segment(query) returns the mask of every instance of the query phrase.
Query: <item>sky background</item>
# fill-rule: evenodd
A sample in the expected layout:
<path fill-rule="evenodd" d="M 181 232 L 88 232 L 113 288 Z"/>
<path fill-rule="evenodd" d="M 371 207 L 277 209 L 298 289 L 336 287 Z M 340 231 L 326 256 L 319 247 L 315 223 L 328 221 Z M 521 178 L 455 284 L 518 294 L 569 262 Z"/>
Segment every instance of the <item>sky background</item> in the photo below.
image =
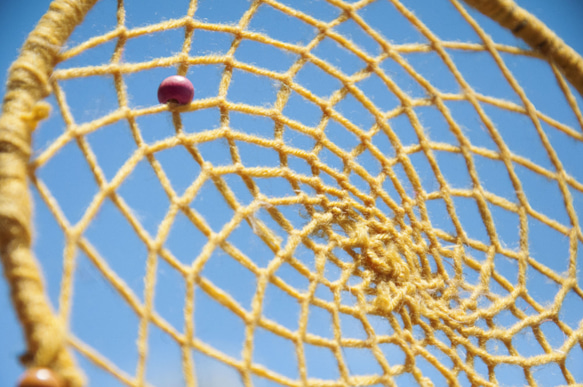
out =
<path fill-rule="evenodd" d="M 130 375 L 135 371 L 135 339 L 137 318 L 98 276 L 86 259 L 80 258 L 72 324 L 73 332 L 98 349 Z M 143 295 L 143 260 L 146 252 L 112 205 L 105 205 L 87 235 L 136 294 Z M 80 218 L 96 188 L 75 151 L 69 146 L 41 173 L 54 195 L 64 203 L 64 213 L 73 223 Z M 24 39 L 48 7 L 46 0 L 21 2 L 0 1 L 0 82 L 5 83 L 6 73 Z M 213 315 L 214 319 L 196 319 L 197 336 L 234 358 L 240 356 L 243 324 L 199 291 L 196 316 Z M 515 58 L 508 64 L 537 107 L 557 120 L 579 130 L 572 114 L 556 97 L 556 90 L 546 68 Z M 583 53 L 582 28 L 583 4 L 577 0 L 551 2 L 540 0 L 519 3 L 541 19 L 579 53 Z M 146 229 L 153 235 L 167 208 L 150 204 L 167 200 L 148 167 L 141 164 L 132 175 L 132 180 L 119 190 L 138 214 Z M 0 386 L 13 386 L 22 371 L 16 360 L 25 347 L 10 302 L 6 283 L 0 280 Z M 47 264 L 62 254 L 62 236 L 43 203 L 36 203 L 37 240 L 35 249 L 46 271 L 50 301 L 58 301 L 60 264 Z M 254 277 L 223 254 L 215 254 L 203 274 L 248 308 L 254 293 Z M 179 348 L 154 329 L 150 339 L 149 379 L 154 385 L 181 386 Z M 107 178 L 111 178 L 135 147 L 122 122 L 89 137 Z M 550 163 L 532 132 L 512 130 L 529 126 L 524 118 L 491 108 L 486 110 L 506 135 L 505 140 L 512 150 L 549 169 Z M 76 122 L 88 122 L 118 107 L 112 86 L 99 80 L 88 80 L 90 89 L 97 95 L 88 109 L 84 100 L 86 92 L 71 81 L 64 86 Z M 488 56 L 453 54 L 454 61 L 467 80 L 481 93 L 519 102 L 495 71 L 486 72 Z M 285 376 L 296 379 L 297 365 L 292 344 L 263 330 L 258 330 L 256 341 L 256 361 Z M 569 223 L 555 186 L 525 170 L 517 170 L 534 208 L 564 224 Z M 182 327 L 182 279 L 161 261 L 156 306 L 160 314 L 177 327 Z M 182 30 L 129 41 L 123 57 L 129 63 L 180 51 Z M 532 254 L 560 274 L 566 269 L 564 260 L 553 260 L 554 254 L 566 256 L 565 238 L 535 222 L 530 226 Z M 229 91 L 229 100 L 263 106 L 273 102 L 277 89 L 271 81 L 238 72 Z M 252 20 L 250 28 L 292 43 L 308 43 L 313 30 L 263 11 Z M 154 106 L 157 83 L 176 70 L 168 67 L 125 77 L 133 106 Z M 419 42 L 421 36 L 401 19 L 385 19 L 382 8 L 391 5 L 380 0 L 378 7 L 363 13 L 368 22 L 397 44 Z M 133 27 L 182 15 L 177 1 L 142 3 L 138 6 L 127 0 L 127 25 Z M 205 239 L 182 217 L 178 218 L 168 241 L 169 249 L 186 262 L 198 254 Z M 174 188 L 182 193 L 201 171 L 183 151 L 160 152 L 159 159 L 169 172 Z M 236 53 L 237 59 L 278 71 L 286 70 L 296 58 L 244 42 Z M 202 1 L 196 17 L 211 22 L 236 22 L 250 3 L 243 0 L 224 0 L 215 2 Z M 207 185 L 194 204 L 216 232 L 232 217 L 212 185 Z M 201 386 L 241 385 L 236 372 L 215 361 L 195 353 Z M 429 7 L 415 9 L 415 13 L 443 40 L 473 39 L 468 29 L 444 21 L 448 18 Z M 265 314 L 290 329 L 297 329 L 297 304 L 271 286 Z M 440 72 L 440 62 L 431 56 L 409 55 L 406 60 L 441 90 L 456 92 L 458 88 L 452 76 Z M 486 189 L 512 201 L 512 187 L 498 164 L 484 159 L 476 163 Z M 556 134 L 551 140 L 562 153 L 567 171 L 582 183 L 582 145 Z M 208 66 L 191 67 L 188 77 L 195 80 L 196 98 L 214 97 L 221 72 Z M 334 380 L 337 367 L 331 353 L 306 345 L 307 363 L 315 364 L 308 376 Z M 295 80 L 323 97 L 340 87 L 335 79 L 321 75 L 315 67 L 306 66 Z M 358 70 L 362 63 L 326 41 L 313 52 L 349 74 Z M 460 156 L 443 152 L 438 159 L 443 172 L 453 187 L 467 187 L 469 180 Z M 197 54 L 226 52 L 232 39 L 229 35 L 199 31 L 192 45 Z M 241 226 L 231 238 L 247 255 L 267 260 L 270 254 L 249 227 Z M 139 120 L 146 141 L 153 142 L 173 134 L 170 118 L 160 114 Z M 468 129 L 472 143 L 491 149 L 493 145 L 483 131 L 473 129 L 477 118 L 462 104 L 452 109 L 456 119 Z M 418 109 L 422 122 L 430 128 L 431 138 L 448 143 L 455 142 L 442 118 L 432 109 Z M 308 125 L 317 125 L 321 111 L 293 96 L 283 113 Z M 506 246 L 517 247 L 517 218 L 493 208 L 499 234 Z M 369 352 L 347 349 L 344 355 L 355 375 L 380 372 Z M 242 144 L 240 150 L 245 166 L 278 165 L 276 153 Z M 484 227 L 476 221 L 476 208 L 458 199 L 460 217 L 471 238 L 485 239 Z M 92 18 L 71 37 L 78 43 L 87 37 L 110 30 L 116 21 L 112 12 L 109 18 Z M 397 101 L 372 79 L 359 85 L 381 109 L 390 110 Z M 219 116 L 211 111 L 201 111 L 184 117 L 187 132 L 216 127 Z M 270 121 L 233 113 L 230 125 L 242 129 L 252 127 L 255 134 L 268 133 L 274 124 Z M 337 108 L 359 126 L 369 127 L 372 117 L 347 98 Z M 330 315 L 314 307 L 307 331 L 325 337 L 330 335 Z M 56 115 L 40 129 L 34 143 L 41 150 L 61 131 Z M 423 91 L 394 64 L 384 63 L 384 70 L 394 75 L 411 96 L 423 96 Z M 540 302 L 551 302 L 556 290 L 532 272 L 532 295 Z M 228 150 L 219 142 L 200 145 L 202 156 L 217 165 L 226 160 Z M 67 68 L 97 61 L 105 64 L 114 45 L 110 44 L 72 61 Z M 121 385 L 82 358 L 78 360 L 91 377 L 92 385 Z M 405 146 L 417 142 L 409 123 L 401 117 L 391 122 Z M 427 203 L 435 226 L 451 232 L 452 226 L 439 203 Z M 349 149 L 356 140 L 339 125 L 331 124 L 329 138 Z M 576 325 L 581 319 L 581 299 L 565 300 L 572 310 L 561 315 L 564 322 Z M 298 289 L 307 287 L 307 280 L 287 266 L 277 274 Z M 438 186 L 422 161 L 411 157 L 429 193 Z M 338 28 L 369 51 L 378 49 L 349 25 Z M 274 182 L 260 182 L 261 189 L 274 195 L 288 196 L 294 192 Z M 342 323 L 346 336 L 361 338 L 364 333 L 358 324 L 344 316 Z M 298 148 L 309 149 L 314 141 L 296 133 L 285 139 Z M 535 374 L 544 385 L 554 384 L 559 371 L 547 368 Z M 486 23 L 496 42 L 518 44 L 513 37 Z M 503 258 L 495 264 L 504 275 L 512 275 L 517 268 Z M 382 348 L 392 365 L 403 361 L 398 351 Z M 319 18 L 327 8 L 316 1 L 307 9 Z M 522 385 L 510 366 L 506 374 L 509 385 Z M 319 285 L 315 296 L 331 301 L 330 290 Z M 376 160 L 364 157 L 358 160 L 375 174 Z M 68 192 L 60 171 L 79 183 Z M 423 370 L 439 384 L 441 375 L 429 366 Z M 93 314 L 110 312 L 116 317 L 92 321 Z M 583 220 L 583 198 L 575 197 L 579 217 Z M 329 154 L 326 162 L 341 169 L 340 160 Z M 253 199 L 242 188 L 237 191 L 243 202 Z M 380 140 L 376 145 L 390 154 L 391 148 Z M 580 348 L 569 362 L 583 360 Z M 100 13 L 114 2 L 101 0 Z M 383 331 L 384 321 L 374 320 L 375 329 Z M 526 338 L 518 347 L 526 351 L 531 343 Z M 290 219 L 301 224 L 302 218 L 290 211 Z M 309 174 L 309 169 L 299 163 L 293 168 Z M 256 386 L 273 386 L 265 380 L 256 379 Z M 329 267 L 326 275 L 331 278 L 340 274 Z M 310 264 L 309 252 L 297 251 L 302 256 Z M 560 344 L 560 333 L 547 335 Z M 233 180 L 228 183 L 240 188 L 242 182 Z M 155 45 L 163 51 L 150 52 Z M 501 325 L 512 320 L 500 318 Z M 581 368 L 577 377 L 583 382 Z M 110 224 L 121 224 L 113 230 Z M 272 356 L 275 347 L 279 356 Z"/>

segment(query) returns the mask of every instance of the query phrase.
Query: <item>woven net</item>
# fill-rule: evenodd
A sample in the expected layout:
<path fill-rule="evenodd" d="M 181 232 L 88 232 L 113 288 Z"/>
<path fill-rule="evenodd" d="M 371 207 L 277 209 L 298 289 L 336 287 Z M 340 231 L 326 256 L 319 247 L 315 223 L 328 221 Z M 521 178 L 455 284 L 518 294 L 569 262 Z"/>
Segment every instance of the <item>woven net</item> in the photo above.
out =
<path fill-rule="evenodd" d="M 29 251 L 28 194 L 19 188 L 4 197 L 26 201 L 3 212 L 3 263 L 28 343 L 25 364 L 54 367 L 71 386 L 82 385 L 85 372 L 93 385 L 395 386 L 400 385 L 554 385 L 583 383 L 583 293 L 578 263 L 583 235 L 578 219 L 583 212 L 583 119 L 578 106 L 581 100 L 568 81 L 577 77 L 547 59 L 546 40 L 534 51 L 482 15 L 457 1 L 416 4 L 377 0 L 309 2 L 281 1 L 160 3 L 161 16 L 152 11 L 147 24 L 139 19 L 141 2 L 98 2 L 62 49 L 60 45 L 93 2 L 57 1 L 29 46 L 56 56 L 57 67 L 48 76 L 31 57 L 13 67 L 27 78 L 22 83 L 34 97 L 17 103 L 27 132 L 3 147 L 28 157 L 27 136 L 52 105 L 51 117 L 39 127 L 30 163 L 2 162 L 29 175 L 40 220 L 36 253 L 49 280 L 46 292 Z M 196 100 L 185 106 L 154 104 L 158 82 L 176 72 L 194 82 Z M 11 102 L 21 100 L 16 80 L 5 98 L 2 139 L 10 138 Z M 423 16 L 448 10 L 440 23 L 424 24 Z M 442 24 L 450 18 L 460 29 L 450 33 Z"/>

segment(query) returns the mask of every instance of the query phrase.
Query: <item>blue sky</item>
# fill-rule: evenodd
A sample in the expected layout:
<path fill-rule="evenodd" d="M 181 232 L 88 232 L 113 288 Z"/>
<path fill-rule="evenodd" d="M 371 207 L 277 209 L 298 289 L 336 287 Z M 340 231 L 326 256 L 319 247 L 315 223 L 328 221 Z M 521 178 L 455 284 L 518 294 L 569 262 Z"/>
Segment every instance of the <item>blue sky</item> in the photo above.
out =
<path fill-rule="evenodd" d="M 137 318 L 102 279 L 86 258 L 79 261 L 72 326 L 74 333 L 99 350 L 131 376 L 135 370 Z M 105 204 L 87 235 L 132 290 L 141 297 L 143 293 L 144 259 L 146 252 L 112 204 Z M 76 150 L 68 146 L 41 174 L 63 206 L 64 214 L 74 223 L 81 217 L 96 188 Z M 244 325 L 201 291 L 197 292 L 195 322 L 198 337 L 234 359 L 240 356 Z M 6 71 L 26 36 L 49 5 L 46 1 L 0 2 L 0 79 L 4 84 Z M 538 109 L 579 131 L 572 113 L 556 96 L 556 89 L 546 67 L 536 62 L 504 57 Z M 142 163 L 119 191 L 137 213 L 146 230 L 153 235 L 167 210 L 167 199 L 148 166 Z M 553 2 L 539 0 L 520 3 L 540 18 L 579 53 L 583 53 L 580 21 L 583 14 L 583 5 L 576 0 Z M 36 205 L 37 242 L 35 248 L 46 273 L 50 300 L 57 304 L 61 266 L 58 262 L 62 252 L 62 234 L 42 203 Z M 4 281 L 0 284 L 0 322 L 0 385 L 14 385 L 21 371 L 16 358 L 24 348 Z M 64 85 L 74 117 L 79 123 L 90 121 L 117 107 L 114 90 L 101 79 L 89 80 L 82 90 L 72 81 Z M 255 276 L 224 254 L 214 254 L 202 273 L 248 309 L 255 289 Z M 487 112 L 504 133 L 511 150 L 546 168 L 552 168 L 534 134 L 527 129 L 529 120 L 489 107 Z M 117 123 L 89 137 L 106 176 L 110 179 L 135 147 L 125 123 Z M 155 328 L 150 337 L 149 380 L 156 385 L 177 386 L 182 385 L 179 348 Z M 481 93 L 519 102 L 497 71 L 487 71 L 489 56 L 452 53 L 453 59 L 465 78 Z M 289 378 L 297 379 L 297 361 L 292 343 L 259 328 L 255 341 L 255 361 Z M 160 314 L 176 327 L 182 327 L 183 280 L 165 262 L 160 261 L 156 306 Z M 555 185 L 525 169 L 516 169 L 535 209 L 563 224 L 569 224 Z M 565 238 L 537 221 L 530 225 L 532 255 L 560 274 L 565 266 L 566 249 Z M 128 41 L 123 60 L 136 62 L 180 51 L 183 31 L 170 31 L 154 36 Z M 274 82 L 236 71 L 228 99 L 265 107 L 272 103 L 278 90 Z M 284 41 L 306 44 L 313 35 L 312 29 L 263 9 L 252 21 L 250 27 Z M 423 39 L 402 17 L 387 18 L 383 12 L 391 5 L 381 0 L 362 14 L 371 26 L 396 43 L 415 43 Z M 183 215 L 178 217 L 166 245 L 186 264 L 199 253 L 206 239 Z M 199 174 L 200 168 L 183 149 L 157 154 L 177 191 L 183 192 Z M 133 106 L 155 106 L 155 91 L 160 80 L 174 73 L 174 68 L 163 68 L 125 77 Z M 445 21 L 452 16 L 426 4 L 414 11 L 442 40 L 477 40 L 469 28 Z M 182 15 L 178 0 L 137 5 L 127 0 L 127 25 L 133 27 Z M 219 231 L 233 216 L 212 185 L 206 185 L 193 204 L 215 231 Z M 276 50 L 270 51 L 245 41 L 237 51 L 237 59 L 278 71 L 286 71 L 296 58 Z M 270 284 L 264 314 L 291 330 L 297 329 L 298 303 Z M 199 353 L 194 353 L 202 386 L 241 385 L 236 371 Z M 236 22 L 249 4 L 246 0 L 225 0 L 212 2 L 202 0 L 196 17 L 209 22 Z M 477 168 L 486 189 L 512 201 L 514 192 L 500 164 L 477 157 Z M 440 72 L 440 61 L 430 55 L 410 55 L 406 59 L 440 90 L 455 92 L 459 89 L 454 79 Z M 566 170 L 582 183 L 582 145 L 557 133 L 550 138 L 561 154 Z M 309 377 L 337 379 L 337 366 L 329 351 L 306 344 Z M 269 252 L 245 223 L 229 239 L 261 266 L 269 259 Z M 308 65 L 295 77 L 298 82 L 324 98 L 340 86 L 337 80 Z M 468 187 L 469 179 L 460 155 L 441 152 L 437 158 L 443 173 L 454 189 Z M 209 66 L 192 67 L 187 75 L 195 81 L 196 99 L 215 96 L 221 72 Z M 349 74 L 358 70 L 361 62 L 326 40 L 312 52 Z M 452 104 L 452 113 L 467 131 L 472 143 L 490 149 L 493 142 L 476 126 L 477 117 L 465 104 Z M 232 38 L 225 34 L 198 31 L 195 36 L 193 55 L 227 52 Z M 77 44 L 88 37 L 111 29 L 116 21 L 112 12 L 108 18 L 96 18 L 114 2 L 102 0 L 97 11 L 72 38 Z M 454 201 L 469 237 L 483 241 L 487 236 L 473 204 L 461 199 Z M 505 246 L 518 248 L 517 217 L 493 206 L 496 227 Z M 417 111 L 433 140 L 456 143 L 442 117 L 429 107 Z M 321 111 L 294 94 L 283 113 L 307 125 L 317 125 Z M 139 122 L 147 143 L 172 135 L 171 119 L 166 115 L 145 117 Z M 380 372 L 369 351 L 345 349 L 344 355 L 354 375 Z M 279 165 L 276 152 L 241 144 L 240 150 L 245 166 Z M 231 127 L 262 135 L 273 130 L 272 120 L 232 113 Z M 372 78 L 358 85 L 381 109 L 390 110 L 397 100 Z M 210 110 L 183 115 L 187 132 L 216 127 L 219 117 Z M 336 107 L 357 125 L 369 128 L 372 117 L 349 97 Z M 330 314 L 311 306 L 308 332 L 324 337 L 330 336 Z M 556 289 L 534 271 L 529 272 L 533 297 L 542 303 L 552 301 Z M 382 65 L 411 96 L 423 96 L 423 90 L 394 63 L 386 62 Z M 199 145 L 204 158 L 217 166 L 228 160 L 228 150 L 222 142 L 212 142 Z M 34 145 L 42 150 L 63 128 L 55 114 L 39 131 Z M 453 229 L 440 200 L 427 203 L 434 226 L 452 233 Z M 331 122 L 328 137 L 349 150 L 355 143 L 355 137 L 340 125 Z M 107 59 L 114 45 L 108 44 L 70 62 L 65 68 Z M 429 192 L 439 188 L 424 159 L 412 156 L 411 160 L 420 173 L 424 188 Z M 390 123 L 405 146 L 417 141 L 408 121 L 399 116 Z M 91 377 L 94 386 L 120 384 L 81 357 L 79 361 Z M 378 48 L 348 22 L 337 30 L 349 36 L 373 55 Z M 296 289 L 307 289 L 308 280 L 286 264 L 277 274 Z M 260 189 L 275 196 L 293 195 L 293 191 L 277 181 L 259 181 Z M 361 325 L 343 314 L 341 326 L 348 337 L 365 338 Z M 581 318 L 578 299 L 564 301 L 574 307 L 560 316 L 564 321 L 575 325 Z M 512 36 L 485 21 L 488 32 L 500 43 L 519 44 Z M 285 139 L 300 149 L 310 149 L 314 142 L 311 138 L 293 132 Z M 293 3 L 320 18 L 327 8 L 318 1 Z M 253 200 L 239 179 L 227 180 L 244 204 Z M 554 383 L 558 371 L 549 367 L 534 374 L 544 385 Z M 501 258 L 495 262 L 503 274 L 511 277 L 517 270 L 515 262 Z M 403 361 L 398 352 L 388 347 L 382 349 L 392 365 Z M 501 371 L 510 385 L 522 385 L 510 367 Z M 372 172 L 378 167 L 374 158 L 365 154 L 358 160 Z M 318 285 L 315 296 L 323 300 L 333 300 L 329 288 Z M 325 160 L 336 169 L 342 169 L 340 160 L 329 151 Z M 375 145 L 388 154 L 393 151 L 387 141 L 377 138 Z M 299 249 L 297 255 L 309 265 L 314 265 L 309 252 Z M 439 384 L 440 374 L 427 365 L 423 370 Z M 386 321 L 371 318 L 371 324 L 382 333 Z M 533 341 L 525 336 L 517 348 L 527 351 Z M 575 197 L 579 218 L 583 219 L 583 198 Z M 310 174 L 307 164 L 296 163 L 293 168 L 302 173 Z M 85 102 L 87 87 L 96 95 L 88 108 Z M 303 219 L 290 208 L 289 219 L 301 225 Z M 115 317 L 96 320 L 94 315 L 110 311 Z M 562 343 L 559 332 L 547 334 L 552 342 Z M 61 171 L 79 184 L 67 187 Z M 256 386 L 272 386 L 266 379 L 255 378 Z M 326 275 L 329 279 L 340 274 L 328 265 Z M 578 351 L 571 362 L 583 359 Z M 512 319 L 504 317 L 498 323 L 509 323 Z"/>

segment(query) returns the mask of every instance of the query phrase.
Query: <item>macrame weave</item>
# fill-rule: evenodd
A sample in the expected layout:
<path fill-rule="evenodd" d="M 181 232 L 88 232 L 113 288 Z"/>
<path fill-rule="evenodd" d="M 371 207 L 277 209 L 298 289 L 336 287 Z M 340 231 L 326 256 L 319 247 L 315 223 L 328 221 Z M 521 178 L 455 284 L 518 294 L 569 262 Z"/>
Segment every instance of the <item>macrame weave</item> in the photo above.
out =
<path fill-rule="evenodd" d="M 537 385 L 536 371 L 545 366 L 554 367 L 557 385 L 582 383 L 583 319 L 575 326 L 563 320 L 564 306 L 583 309 L 580 260 L 583 235 L 574 196 L 583 195 L 583 181 L 572 172 L 579 167 L 551 142 L 557 132 L 572 144 L 583 144 L 583 118 L 573 89 L 583 92 L 583 60 L 537 19 L 508 0 L 466 2 L 519 36 L 532 48 L 527 49 L 494 42 L 472 15 L 473 10 L 457 0 L 448 2 L 479 37 L 480 44 L 442 40 L 399 0 L 388 2 L 426 41 L 413 44 L 395 44 L 370 25 L 361 13 L 376 0 L 326 0 L 336 16 L 325 21 L 277 0 L 252 0 L 237 24 L 215 23 L 196 17 L 201 0 L 184 4 L 184 16 L 140 27 L 127 27 L 124 0 L 117 1 L 117 27 L 72 47 L 66 41 L 97 0 L 55 0 L 27 41 L 11 69 L 0 122 L 0 245 L 4 272 L 28 344 L 23 364 L 53 368 L 71 387 L 88 383 L 75 358 L 82 357 L 128 386 L 148 386 L 149 333 L 159 329 L 180 347 L 184 385 L 201 385 L 193 353 L 201 353 L 237 371 L 244 386 L 257 385 L 257 379 L 284 386 L 462 385 L 483 386 L 506 385 L 504 366 L 521 372 L 522 384 Z M 70 321 L 78 306 L 73 302 L 78 262 L 82 253 L 138 319 L 136 372 L 124 370 L 70 330 Z M 216 66 L 221 72 L 216 96 L 197 98 L 186 106 L 167 105 L 134 106 L 128 92 L 127 77 L 154 69 L 167 68 L 183 77 L 199 66 Z M 137 294 L 86 234 L 106 203 L 117 209 L 146 250 L 143 294 Z M 43 169 L 71 144 L 81 152 L 98 190 L 78 220 L 72 221 L 42 176 Z M 33 256 L 31 188 L 48 208 L 65 237 L 62 257 L 50 257 L 62 267 L 58 305 L 52 307 L 43 285 L 42 269 Z M 505 61 L 509 56 L 526 58 L 550 69 L 576 125 L 562 123 L 534 105 Z M 224 352 L 198 335 L 196 294 L 202 292 L 244 324 L 244 339 L 239 357 Z M 170 203 L 154 234 L 145 227 L 139 214 L 119 191 L 141 164 L 150 167 Z M 116 108 L 86 122 L 75 116 L 64 83 L 97 78 L 111 78 L 117 100 Z M 450 53 L 487 54 L 515 99 L 503 99 L 478 92 L 458 68 Z M 136 148 L 110 178 L 87 138 L 120 122 L 128 127 Z M 205 276 L 205 269 L 219 252 L 254 276 L 250 306 Z M 544 165 L 515 151 L 490 113 L 493 108 L 527 122 L 549 163 Z M 182 326 L 171 323 L 156 309 L 157 273 L 163 263 L 184 280 L 185 293 L 177 296 L 184 307 Z M 313 39 L 302 44 L 283 41 L 250 27 L 258 12 L 268 9 L 316 30 Z M 255 360 L 257 331 L 265 331 L 292 346 L 298 374 L 294 379 Z M 184 31 L 181 51 L 160 57 L 152 46 L 153 59 L 137 62 L 124 61 L 124 50 L 132 40 L 173 30 Z M 272 105 L 234 102 L 229 92 L 236 72 L 273 82 L 278 89 Z M 238 50 L 244 42 L 253 42 L 288 53 L 296 58 L 287 70 L 277 71 L 238 59 Z M 178 191 L 158 155 L 175 148 L 183 149 L 198 166 L 199 173 L 183 192 Z M 184 217 L 205 239 L 199 253 L 185 262 L 167 246 L 177 217 Z M 529 200 L 533 188 L 526 182 L 523 170 L 552 184 L 566 214 L 559 220 L 535 208 Z M 444 92 L 418 71 L 406 55 L 433 53 L 459 87 L 459 93 Z M 300 306 L 296 330 L 265 315 L 266 295 L 273 287 Z M 559 235 L 566 252 L 543 262 L 532 255 L 532 224 Z M 339 377 L 313 378 L 307 347 L 324 348 L 332 354 Z M 232 215 L 219 229 L 214 228 L 199 199 L 209 185 Z M 308 65 L 337 81 L 340 86 L 325 98 L 297 79 Z M 226 53 L 192 54 L 197 33 L 218 32 L 232 39 Z M 316 50 L 329 40 L 363 64 L 350 75 Z M 50 143 L 33 151 L 32 138 L 39 121 L 56 116 L 63 122 L 62 133 Z M 489 190 L 477 165 L 486 159 L 512 187 L 513 200 Z M 419 108 L 434 108 L 453 141 L 435 138 L 417 112 Z M 452 185 L 440 158 L 442 154 L 454 155 L 470 182 L 466 188 Z M 173 135 L 149 142 L 142 119 L 165 115 Z M 503 241 L 496 217 L 500 210 L 518 220 L 517 245 L 511 248 Z M 352 349 L 365 349 L 377 373 L 354 374 L 345 353 Z M 289 115 L 288 102 L 297 97 L 320 112 L 315 125 Z M 108 63 L 69 65 L 89 51 L 113 42 L 115 47 Z M 314 307 L 331 315 L 331 337 L 311 333 L 308 326 Z M 272 151 L 278 164 L 248 165 L 241 149 L 245 146 Z M 381 49 L 374 56 L 339 30 L 349 22 Z M 231 118 L 239 113 L 270 122 L 271 135 L 262 135 L 255 127 L 234 127 Z M 219 126 L 193 131 L 188 116 L 208 111 L 219 111 Z M 424 92 L 424 97 L 413 96 L 382 64 L 390 60 Z M 386 110 L 363 86 L 370 79 L 397 100 L 396 107 Z M 482 240 L 469 231 L 459 200 L 473 203 L 475 221 L 485 230 Z M 247 226 L 263 245 L 255 255 L 232 235 Z M 229 159 L 218 164 L 202 150 L 206 144 L 227 143 Z M 461 123 L 450 103 L 464 102 L 477 118 L 474 128 Z M 533 295 L 535 277 L 552 285 L 551 301 L 544 303 Z M 369 127 L 339 107 L 348 100 L 372 120 Z M 309 284 L 302 290 L 279 274 L 288 267 Z M 345 337 L 344 319 L 356 321 L 364 337 Z M 396 126 L 397 119 L 407 121 L 415 141 L 407 143 Z M 524 352 L 516 341 L 527 334 L 536 350 Z M 476 145 L 471 135 L 478 130 L 493 146 Z M 337 140 L 340 129 L 354 140 L 348 147 Z M 314 145 L 305 148 L 290 139 L 294 136 L 309 139 Z M 383 348 L 389 346 L 404 359 L 395 363 Z M 505 262 L 517 268 L 511 279 L 500 266 Z M 86 87 L 87 110 L 93 110 L 92 87 Z M 565 271 L 554 270 L 548 262 L 565 261 Z M 416 160 L 422 156 L 428 173 L 422 173 Z M 332 295 L 328 300 L 318 295 L 322 286 Z M 436 202 L 444 207 L 439 216 L 432 212 Z M 283 185 L 293 194 L 276 194 Z M 333 280 L 328 274 L 332 269 L 340 274 Z M 153 102 L 158 84 L 151 84 Z M 388 328 L 379 332 L 378 319 Z M 43 100 L 50 95 L 54 106 Z"/>

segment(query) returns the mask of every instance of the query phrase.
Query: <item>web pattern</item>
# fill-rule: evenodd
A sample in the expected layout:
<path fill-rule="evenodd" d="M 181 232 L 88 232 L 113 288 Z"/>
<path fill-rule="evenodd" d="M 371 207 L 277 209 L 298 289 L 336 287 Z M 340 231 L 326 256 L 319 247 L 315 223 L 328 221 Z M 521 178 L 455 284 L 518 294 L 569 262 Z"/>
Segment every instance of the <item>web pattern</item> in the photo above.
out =
<path fill-rule="evenodd" d="M 36 191 L 63 233 L 62 276 L 59 285 L 58 314 L 68 325 L 80 304 L 73 301 L 83 282 L 78 266 L 82 256 L 136 317 L 137 359 L 134 371 L 121 366 L 72 329 L 68 341 L 77 354 L 126 385 L 147 385 L 151 354 L 149 337 L 154 329 L 172 339 L 180 349 L 183 385 L 203 385 L 195 358 L 199 353 L 239 372 L 243 385 L 327 386 L 466 385 L 492 386 L 507 383 L 508 373 L 519 371 L 522 384 L 540 384 L 539 370 L 546 368 L 564 384 L 583 383 L 576 363 L 583 358 L 583 293 L 577 271 L 583 235 L 576 206 L 583 196 L 583 183 L 577 160 L 556 137 L 580 147 L 583 142 L 583 119 L 574 94 L 557 69 L 530 50 L 494 42 L 467 8 L 455 0 L 447 3 L 479 39 L 469 43 L 441 39 L 399 0 L 385 3 L 414 29 L 423 42 L 397 44 L 370 25 L 366 17 L 381 1 L 328 1 L 330 18 L 312 16 L 309 9 L 273 0 L 252 1 L 237 23 L 213 23 L 197 16 L 203 1 L 184 5 L 186 15 L 141 27 L 128 26 L 125 3 L 118 1 L 116 27 L 63 51 L 50 81 L 55 108 L 48 126 L 60 124 L 63 132 L 37 150 L 31 163 L 31 179 Z M 189 106 L 136 106 L 131 97 L 131 78 L 150 70 L 174 68 L 183 76 L 209 65 L 221 69 L 215 95 L 198 97 Z M 91 229 L 106 207 L 113 210 L 143 245 L 143 287 L 129 284 L 103 246 L 92 239 Z M 72 147 L 78 150 L 95 192 L 76 220 L 55 192 L 75 188 L 74 184 L 56 188 L 44 181 L 52 162 Z M 557 84 L 570 118 L 567 125 L 533 104 L 507 64 L 508 57 L 543 66 Z M 67 84 L 101 78 L 115 87 L 116 107 L 80 123 Z M 509 99 L 478 92 L 453 60 L 454 52 L 485 57 L 509 90 Z M 153 174 L 167 206 L 154 228 L 143 224 L 148 205 L 124 198 L 124 189 L 144 167 Z M 134 40 L 176 30 L 184 36 L 179 52 L 138 62 L 126 61 L 124 53 Z M 240 349 L 232 352 L 204 338 L 198 320 L 216 321 L 227 312 L 245 329 Z M 133 152 L 115 169 L 95 151 L 91 138 L 113 128 L 131 133 Z M 184 283 L 179 324 L 164 316 L 156 302 L 161 267 L 173 272 Z M 265 13 L 314 29 L 314 37 L 304 44 L 277 38 L 252 24 Z M 291 65 L 277 70 L 239 59 L 238 50 L 249 43 L 291 55 Z M 239 102 L 231 84 L 243 73 L 251 84 L 265 82 L 276 85 L 275 99 L 267 102 Z M 459 90 L 445 92 L 411 63 L 413 55 L 432 55 Z M 295 372 L 290 373 L 258 356 L 258 336 L 291 349 Z M 180 190 L 162 155 L 178 149 L 189 159 L 194 178 Z M 297 307 L 296 324 L 266 314 L 266 301 L 274 291 Z M 528 127 L 538 148 L 516 150 L 501 117 Z M 196 51 L 196 35 L 213 32 L 230 37 L 227 51 L 218 54 Z M 188 231 L 183 236 L 201 242 L 187 258 L 172 247 L 179 221 Z M 114 47 L 109 62 L 78 66 L 74 60 L 107 44 Z M 351 73 L 320 48 L 330 43 L 361 66 Z M 318 375 L 315 350 L 330 354 L 337 373 L 328 377 Z M 559 214 L 538 205 L 537 191 L 551 189 L 560 204 Z M 546 235 L 556 255 L 533 254 L 533 231 Z M 316 334 L 309 321 L 316 312 L 329 315 L 330 335 Z M 349 24 L 378 49 L 376 56 L 362 42 L 340 31 Z M 198 297 L 205 297 L 217 304 L 217 312 L 199 310 Z M 250 277 L 251 286 L 238 293 L 227 283 Z M 385 65 L 389 60 L 415 87 L 407 87 Z M 370 364 L 363 373 L 350 361 L 355 352 Z M 485 182 L 497 178 L 506 181 L 512 196 Z M 515 243 L 505 242 L 505 221 L 515 225 Z M 218 125 L 200 128 L 206 113 L 216 114 Z M 462 104 L 475 118 L 471 125 L 460 121 Z M 152 132 L 166 125 L 174 131 L 151 141 Z M 318 92 L 327 78 L 338 84 L 329 94 Z M 229 265 L 238 265 L 236 277 L 226 275 Z M 91 110 L 95 100 L 85 96 L 85 110 Z M 435 114 L 426 121 L 419 112 L 424 109 Z M 93 91 L 90 83 L 80 87 L 86 96 Z M 319 74 L 310 80 L 302 75 L 309 71 Z M 377 91 L 379 87 L 388 97 L 371 96 Z M 435 122 L 443 122 L 443 140 Z M 461 185 L 453 174 L 466 176 Z M 305 111 L 317 111 L 314 121 Z M 477 141 L 476 133 L 489 139 Z M 537 187 L 531 181 L 543 178 Z"/>

